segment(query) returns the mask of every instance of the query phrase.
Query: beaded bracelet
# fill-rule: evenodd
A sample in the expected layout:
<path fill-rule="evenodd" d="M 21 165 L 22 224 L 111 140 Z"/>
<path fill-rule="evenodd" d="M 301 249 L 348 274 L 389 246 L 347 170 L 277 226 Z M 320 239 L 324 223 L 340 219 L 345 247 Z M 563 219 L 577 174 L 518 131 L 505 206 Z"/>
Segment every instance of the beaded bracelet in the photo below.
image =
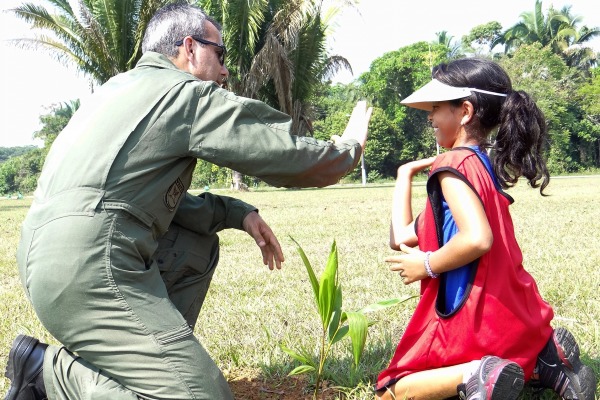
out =
<path fill-rule="evenodd" d="M 433 272 L 430 265 L 430 256 L 432 252 L 431 251 L 427 251 L 425 254 L 424 264 L 427 275 L 431 278 L 438 278 L 439 276 L 439 274 Z"/>

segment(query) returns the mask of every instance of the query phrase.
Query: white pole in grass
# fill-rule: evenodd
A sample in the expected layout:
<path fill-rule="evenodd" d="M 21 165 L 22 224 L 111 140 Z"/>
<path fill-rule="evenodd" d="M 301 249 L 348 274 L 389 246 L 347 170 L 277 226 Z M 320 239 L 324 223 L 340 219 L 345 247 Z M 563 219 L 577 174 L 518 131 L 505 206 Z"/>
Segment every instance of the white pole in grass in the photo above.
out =
<path fill-rule="evenodd" d="M 365 162 L 364 154 L 363 152 L 361 159 L 361 167 L 362 181 L 362 185 L 365 186 L 366 186 L 366 181 L 367 177 L 366 173 Z"/>

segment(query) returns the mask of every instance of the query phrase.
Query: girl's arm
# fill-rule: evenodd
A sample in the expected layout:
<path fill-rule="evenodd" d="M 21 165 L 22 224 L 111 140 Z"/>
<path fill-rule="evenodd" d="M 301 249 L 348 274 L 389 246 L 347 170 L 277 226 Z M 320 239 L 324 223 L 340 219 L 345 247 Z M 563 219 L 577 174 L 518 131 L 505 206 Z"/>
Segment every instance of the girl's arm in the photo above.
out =
<path fill-rule="evenodd" d="M 463 266 L 485 254 L 491 248 L 493 237 L 483 206 L 479 198 L 467 184 L 450 172 L 440 172 L 438 175 L 443 193 L 458 228 L 457 234 L 441 248 L 430 255 L 429 261 L 432 272 L 439 274 Z M 400 272 L 405 284 L 408 284 L 426 278 L 427 274 L 424 267 L 425 253 L 419 250 L 403 245 L 400 249 L 408 254 L 390 257 L 385 260 L 392 263 L 391 270 Z"/>
<path fill-rule="evenodd" d="M 424 159 L 415 161 L 402 165 L 398 170 L 397 178 L 393 196 L 392 212 L 392 216 L 390 228 L 390 247 L 395 250 L 399 250 L 401 244 L 405 244 L 409 246 L 417 246 L 417 238 L 414 225 L 414 220 L 411 201 L 412 193 L 412 180 L 415 174 L 431 166 L 436 157 Z"/>
<path fill-rule="evenodd" d="M 458 268 L 475 260 L 489 251 L 493 242 L 493 235 L 483 206 L 478 196 L 466 183 L 450 172 L 441 172 L 439 178 L 443 194 L 448 204 L 453 217 L 457 225 L 458 231 L 444 246 L 430 255 L 430 263 L 433 272 L 438 273 Z"/>

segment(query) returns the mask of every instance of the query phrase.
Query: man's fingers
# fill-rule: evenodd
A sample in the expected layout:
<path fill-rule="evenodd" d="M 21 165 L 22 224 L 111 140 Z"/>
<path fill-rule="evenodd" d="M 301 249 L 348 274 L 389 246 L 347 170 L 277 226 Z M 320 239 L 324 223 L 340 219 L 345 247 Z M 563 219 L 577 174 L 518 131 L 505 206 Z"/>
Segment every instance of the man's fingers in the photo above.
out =
<path fill-rule="evenodd" d="M 281 264 L 283 256 L 277 253 L 276 249 L 275 249 L 270 246 L 266 246 L 261 248 L 263 256 L 263 263 L 268 266 L 270 270 L 273 270 L 274 268 L 281 269 Z"/>
<path fill-rule="evenodd" d="M 281 263 L 284 259 L 283 253 L 280 245 L 277 239 L 273 233 L 270 231 L 263 235 L 264 241 L 262 245 L 259 244 L 263 255 L 263 264 L 268 265 L 271 270 L 275 268 L 281 269 Z"/>
<path fill-rule="evenodd" d="M 249 213 L 243 222 L 243 228 L 255 241 L 261 251 L 263 259 L 263 264 L 268 266 L 272 271 L 274 268 L 281 269 L 281 264 L 284 260 L 283 252 L 279 242 L 270 228 L 255 211 L 250 213 Z"/>

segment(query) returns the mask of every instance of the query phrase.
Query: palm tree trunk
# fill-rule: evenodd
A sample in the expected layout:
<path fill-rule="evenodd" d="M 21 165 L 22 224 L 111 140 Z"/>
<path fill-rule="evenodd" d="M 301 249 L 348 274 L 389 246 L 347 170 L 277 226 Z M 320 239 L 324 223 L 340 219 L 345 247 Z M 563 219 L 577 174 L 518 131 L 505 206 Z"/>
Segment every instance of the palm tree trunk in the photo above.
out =
<path fill-rule="evenodd" d="M 237 171 L 232 170 L 232 190 L 244 191 L 248 191 L 248 187 L 243 182 L 243 174 Z"/>

